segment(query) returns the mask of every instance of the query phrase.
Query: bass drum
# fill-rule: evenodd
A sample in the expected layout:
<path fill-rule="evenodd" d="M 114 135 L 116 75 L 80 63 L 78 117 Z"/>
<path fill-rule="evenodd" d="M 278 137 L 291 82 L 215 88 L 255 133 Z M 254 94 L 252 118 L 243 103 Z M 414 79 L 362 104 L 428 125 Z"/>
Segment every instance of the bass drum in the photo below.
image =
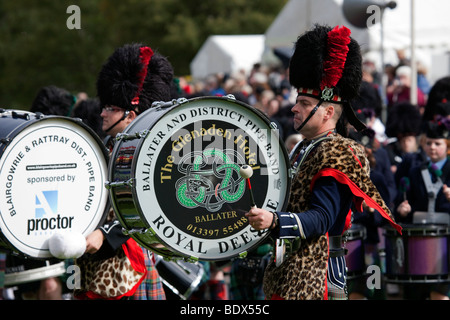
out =
<path fill-rule="evenodd" d="M 124 228 L 138 243 L 168 259 L 215 261 L 229 260 L 234 257 L 242 256 L 262 242 L 267 235 L 268 231 L 257 231 L 252 228 L 244 214 L 251 208 L 251 198 L 248 186 L 252 186 L 255 203 L 258 207 L 273 211 L 284 209 L 287 203 L 290 183 L 287 152 L 277 130 L 273 128 L 267 117 L 257 110 L 241 102 L 236 101 L 232 96 L 222 97 L 203 97 L 189 100 L 183 99 L 157 104 L 136 118 L 117 139 L 110 161 L 109 183 L 111 203 L 118 218 Z M 253 170 L 249 185 L 239 174 L 240 166 L 248 164 Z"/>
<path fill-rule="evenodd" d="M 27 257 L 46 259 L 52 257 L 48 245 L 48 239 L 57 232 L 75 232 L 87 235 L 96 229 L 99 224 L 103 222 L 108 210 L 108 191 L 103 187 L 107 177 L 108 153 L 99 137 L 88 127 L 79 120 L 60 116 L 45 116 L 24 111 L 0 109 L 0 184 L 2 188 L 0 203 L 0 246 L 5 251 L 12 251 Z"/>

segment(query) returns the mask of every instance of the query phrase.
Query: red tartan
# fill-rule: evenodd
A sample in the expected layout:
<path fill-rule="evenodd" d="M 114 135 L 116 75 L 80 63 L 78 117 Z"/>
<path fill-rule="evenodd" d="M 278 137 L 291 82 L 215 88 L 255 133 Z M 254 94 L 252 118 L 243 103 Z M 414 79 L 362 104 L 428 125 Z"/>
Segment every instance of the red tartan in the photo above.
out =
<path fill-rule="evenodd" d="M 155 266 L 154 260 L 149 257 L 150 253 L 146 248 L 142 248 L 146 269 L 147 267 L 147 274 L 146 276 L 140 285 L 136 290 L 133 296 L 130 297 L 130 300 L 166 300 L 164 289 L 158 272 Z"/>

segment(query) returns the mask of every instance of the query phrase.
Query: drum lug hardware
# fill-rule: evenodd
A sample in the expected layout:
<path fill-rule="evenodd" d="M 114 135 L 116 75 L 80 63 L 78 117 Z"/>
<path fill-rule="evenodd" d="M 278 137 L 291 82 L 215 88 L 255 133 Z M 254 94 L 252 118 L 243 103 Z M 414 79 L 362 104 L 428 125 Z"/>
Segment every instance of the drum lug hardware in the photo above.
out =
<path fill-rule="evenodd" d="M 248 253 L 249 252 L 245 251 L 241 253 L 240 252 L 239 257 L 241 259 L 243 259 L 247 257 Z"/>
<path fill-rule="evenodd" d="M 0 143 L 5 144 L 5 145 L 10 143 L 11 141 L 11 139 L 9 138 L 1 138 L 0 141 Z"/>
<path fill-rule="evenodd" d="M 290 168 L 289 171 L 289 175 L 292 179 L 294 177 L 297 171 L 297 168 Z"/>
<path fill-rule="evenodd" d="M 174 99 L 170 101 L 157 101 L 153 102 L 151 108 L 163 109 L 165 108 L 172 107 L 174 104 L 175 106 L 176 100 Z"/>
<path fill-rule="evenodd" d="M 30 120 L 30 116 L 29 113 L 19 113 L 15 111 L 11 111 L 13 112 L 11 114 L 13 118 L 19 118 L 27 120 Z"/>
<path fill-rule="evenodd" d="M 271 128 L 275 130 L 279 129 L 278 128 L 277 124 L 275 122 L 271 122 L 270 125 Z"/>
<path fill-rule="evenodd" d="M 118 141 L 124 141 L 138 139 L 144 138 L 148 135 L 149 131 L 150 130 L 144 130 L 132 134 L 122 133 L 117 134 L 115 138 L 117 142 Z"/>
<path fill-rule="evenodd" d="M 124 181 L 110 182 L 106 181 L 105 184 L 106 189 L 110 190 L 111 189 L 116 187 L 127 186 L 129 187 L 133 187 L 135 178 L 131 178 L 131 179 Z"/>
<path fill-rule="evenodd" d="M 130 236 L 137 233 L 143 234 L 147 232 L 147 229 L 143 228 L 135 228 L 128 230 L 123 228 L 122 231 L 124 235 Z"/>
<path fill-rule="evenodd" d="M 224 96 L 224 98 L 234 101 L 236 100 L 235 96 L 232 94 L 226 94 L 228 95 Z"/>
<path fill-rule="evenodd" d="M 185 262 L 192 263 L 196 263 L 200 260 L 198 258 L 193 256 L 188 256 L 190 257 L 186 257 L 183 259 Z"/>
<path fill-rule="evenodd" d="M 185 98 L 179 98 L 176 100 L 177 104 L 182 104 L 188 102 L 189 100 Z"/>

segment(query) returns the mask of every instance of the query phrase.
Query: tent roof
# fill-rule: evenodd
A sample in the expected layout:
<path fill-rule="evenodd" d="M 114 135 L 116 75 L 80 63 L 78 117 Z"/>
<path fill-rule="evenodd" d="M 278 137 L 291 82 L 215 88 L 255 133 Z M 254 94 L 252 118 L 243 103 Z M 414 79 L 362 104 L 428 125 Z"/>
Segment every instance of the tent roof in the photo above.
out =
<path fill-rule="evenodd" d="M 327 24 L 331 26 L 340 25 L 344 24 L 348 25 L 349 23 L 344 23 L 346 20 L 343 15 L 341 7 L 343 0 L 290 0 L 283 8 L 276 18 L 266 31 L 266 45 L 271 48 L 282 47 L 292 47 L 298 36 L 311 28 L 315 24 Z M 366 34 L 366 31 L 357 30 L 357 33 L 361 33 Z"/>
<path fill-rule="evenodd" d="M 194 78 L 203 78 L 209 75 L 220 72 L 231 73 L 242 69 L 247 72 L 252 68 L 255 63 L 260 62 L 262 54 L 264 50 L 264 45 L 265 35 L 214 35 L 208 37 L 190 64 L 191 73 Z"/>
<path fill-rule="evenodd" d="M 284 47 L 293 48 L 293 44 L 299 35 L 310 29 L 315 23 L 333 25 L 345 25 L 351 29 L 352 35 L 360 44 L 363 52 L 380 50 L 381 28 L 379 23 L 367 28 L 358 28 L 350 24 L 344 15 L 342 7 L 345 0 L 290 0 L 285 6 L 266 32 L 266 45 L 270 48 Z M 450 20 L 447 16 L 450 11 L 450 1 L 444 0 L 434 0 L 420 1 L 415 0 L 415 37 L 417 58 L 427 65 L 431 63 L 430 53 L 450 51 L 450 39 L 448 35 L 450 31 Z M 408 55 L 411 42 L 411 0 L 396 0 L 397 8 L 385 10 L 383 16 L 383 33 L 384 37 L 383 46 L 386 51 L 398 49 L 406 49 Z"/>

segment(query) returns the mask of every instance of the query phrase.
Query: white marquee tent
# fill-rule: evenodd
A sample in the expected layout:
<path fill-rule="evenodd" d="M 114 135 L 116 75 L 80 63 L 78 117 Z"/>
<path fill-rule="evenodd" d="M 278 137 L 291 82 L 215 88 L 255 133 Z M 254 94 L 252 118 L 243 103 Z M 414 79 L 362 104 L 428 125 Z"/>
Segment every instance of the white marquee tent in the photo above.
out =
<path fill-rule="evenodd" d="M 410 52 L 411 36 L 411 3 L 414 3 L 414 20 L 416 59 L 426 65 L 433 79 L 450 73 L 449 56 L 444 54 L 450 51 L 450 20 L 448 16 L 450 9 L 450 0 L 396 0 L 397 7 L 393 9 L 385 9 L 383 17 L 383 29 L 384 39 L 383 44 L 385 56 L 383 61 L 393 64 L 397 63 L 395 49 L 405 49 L 407 56 Z M 361 45 L 363 52 L 367 52 L 375 58 L 377 64 L 381 61 L 379 59 L 381 32 L 380 23 L 376 24 L 367 28 L 359 28 L 352 26 L 344 16 L 342 7 L 345 0 L 290 0 L 285 6 L 266 32 L 265 45 L 272 50 L 276 48 L 292 48 L 298 36 L 310 28 L 316 23 L 332 25 L 345 25 L 352 30 L 352 35 Z"/>
<path fill-rule="evenodd" d="M 191 74 L 194 78 L 203 78 L 211 74 L 222 72 L 230 73 L 242 69 L 249 72 L 254 63 L 262 61 L 274 61 L 273 50 L 278 49 L 284 52 L 292 52 L 293 44 L 299 35 L 312 27 L 316 23 L 332 25 L 345 25 L 352 30 L 352 36 L 359 42 L 364 53 L 369 57 L 380 67 L 381 25 L 378 23 L 368 28 L 358 28 L 352 25 L 344 16 L 342 7 L 345 0 L 290 0 L 285 6 L 263 35 L 213 35 L 208 38 L 190 64 Z M 411 36 L 411 3 L 414 3 L 415 56 L 417 60 L 424 64 L 428 68 L 430 81 L 434 81 L 443 76 L 450 74 L 450 20 L 448 16 L 450 9 L 450 0 L 396 0 L 397 7 L 393 9 L 385 9 L 383 17 L 383 33 L 384 63 L 397 64 L 396 49 L 405 49 L 407 56 L 410 52 Z"/>
<path fill-rule="evenodd" d="M 260 62 L 264 49 L 265 35 L 213 35 L 208 38 L 198 52 L 190 64 L 191 74 L 194 78 L 200 79 L 212 74 L 221 72 L 228 73 L 243 70 L 247 72 L 251 69 L 254 64 Z"/>

